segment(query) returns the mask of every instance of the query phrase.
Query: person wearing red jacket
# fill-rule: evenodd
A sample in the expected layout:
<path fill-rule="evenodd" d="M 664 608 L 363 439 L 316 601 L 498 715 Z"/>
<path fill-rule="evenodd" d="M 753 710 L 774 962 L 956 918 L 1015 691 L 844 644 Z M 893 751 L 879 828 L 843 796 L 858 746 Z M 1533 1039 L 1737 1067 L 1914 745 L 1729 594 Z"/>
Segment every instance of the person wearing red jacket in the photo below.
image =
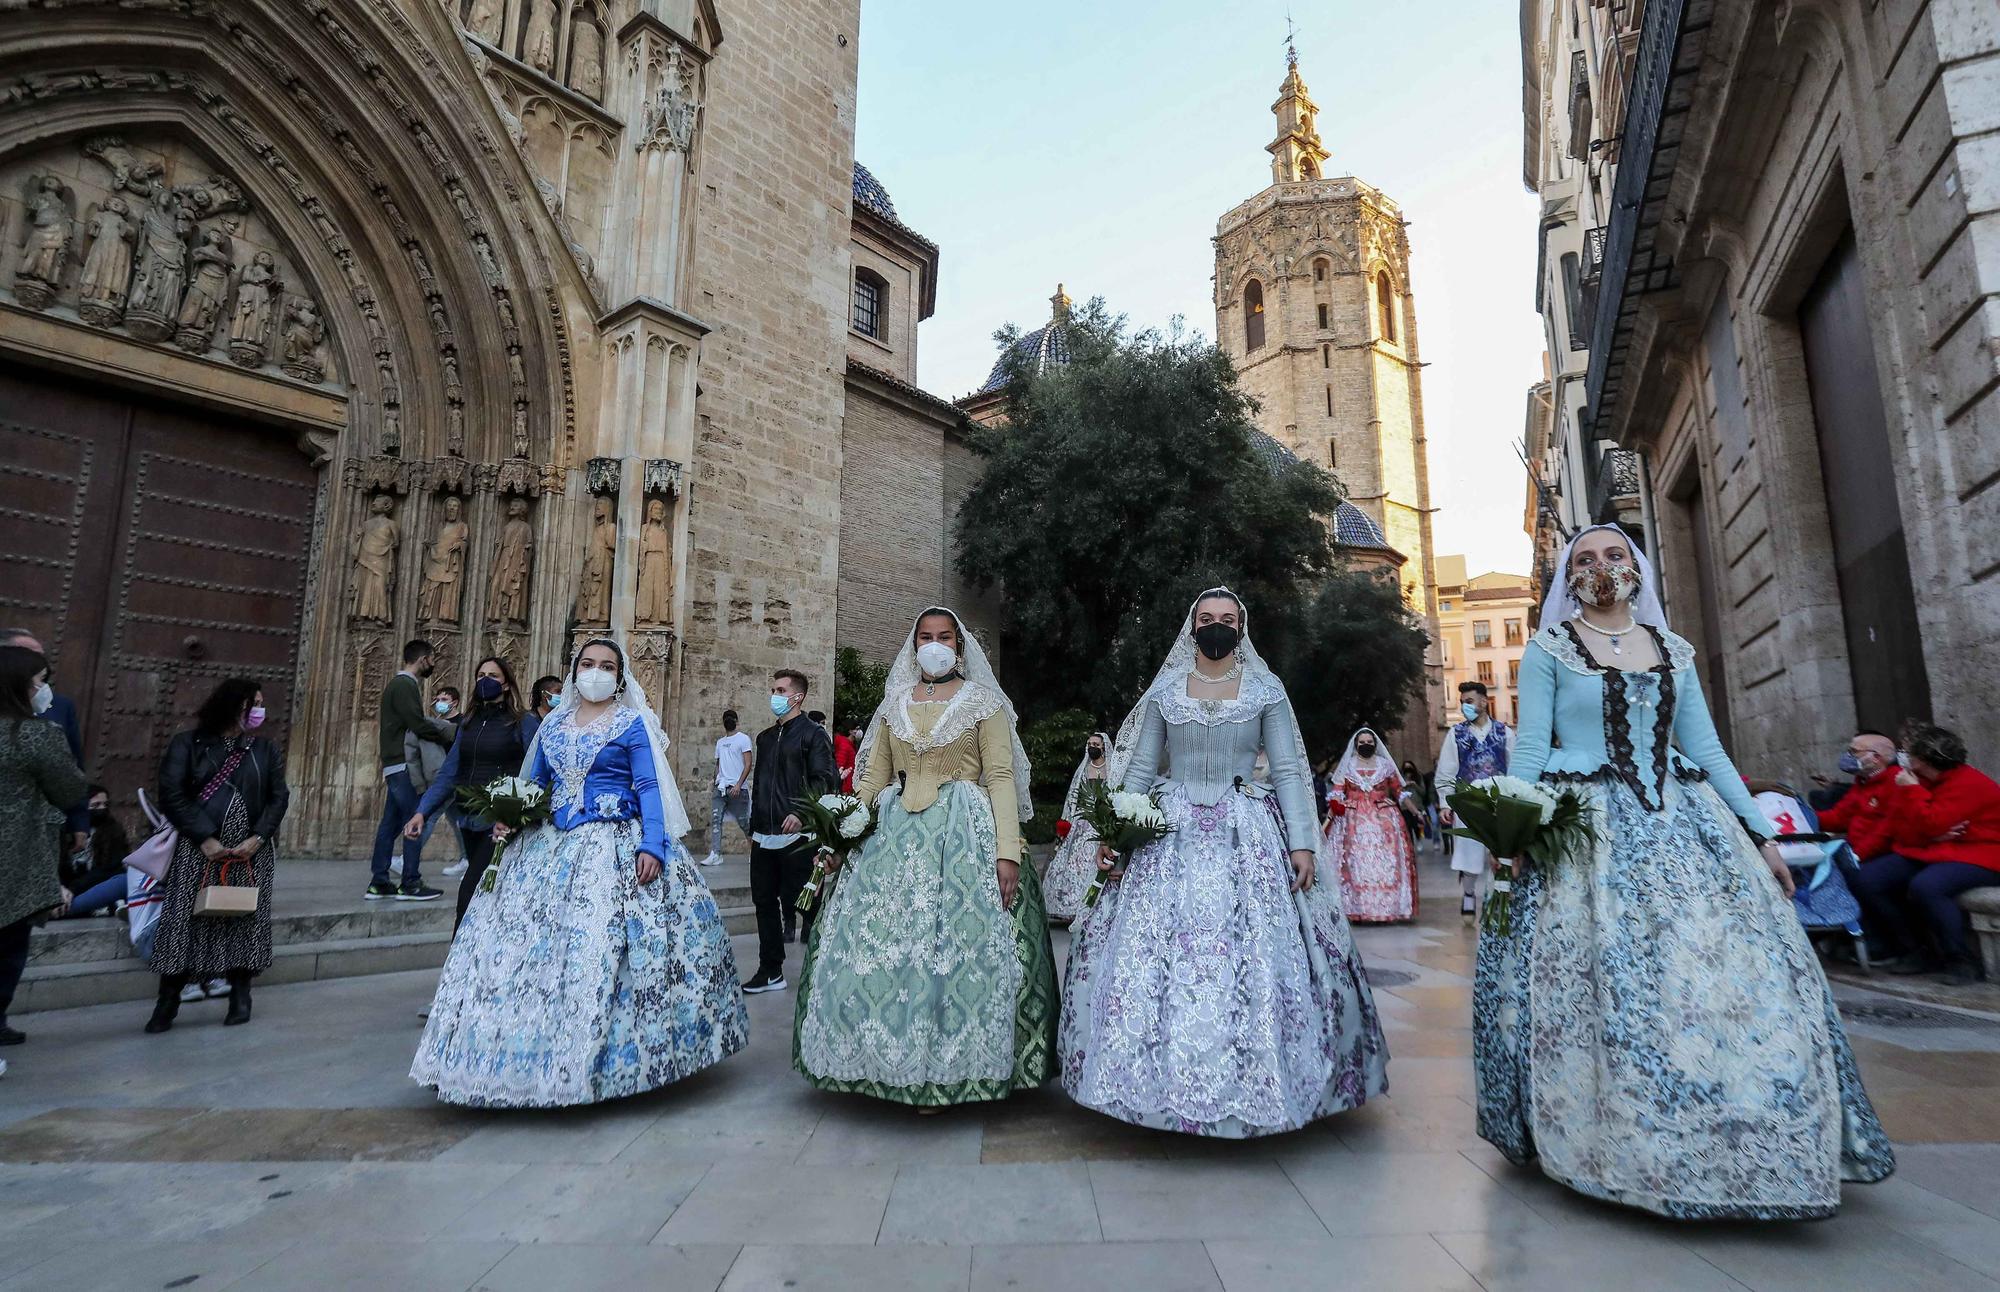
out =
<path fill-rule="evenodd" d="M 1841 760 L 1841 769 L 1855 778 L 1844 796 L 1832 806 L 1818 813 L 1820 828 L 1825 832 L 1843 834 L 1859 862 L 1867 863 L 1894 850 L 1895 822 L 1894 815 L 1899 787 L 1896 782 L 1900 773 L 1894 741 L 1878 732 L 1866 731 L 1856 734 Z"/>
<path fill-rule="evenodd" d="M 1957 735 L 1924 723 L 1909 728 L 1904 742 L 1907 767 L 1895 777 L 1898 789 L 1893 809 L 1894 850 L 1863 867 L 1851 884 L 1871 923 L 1897 938 L 1906 954 L 1882 966 L 1889 973 L 1909 974 L 1942 970 L 1945 981 L 1959 986 L 1979 980 L 1981 967 L 1971 948 L 1965 914 L 1957 904 L 1957 895 L 1972 888 L 2000 885 L 2000 784 L 1965 763 L 1966 747 Z"/>

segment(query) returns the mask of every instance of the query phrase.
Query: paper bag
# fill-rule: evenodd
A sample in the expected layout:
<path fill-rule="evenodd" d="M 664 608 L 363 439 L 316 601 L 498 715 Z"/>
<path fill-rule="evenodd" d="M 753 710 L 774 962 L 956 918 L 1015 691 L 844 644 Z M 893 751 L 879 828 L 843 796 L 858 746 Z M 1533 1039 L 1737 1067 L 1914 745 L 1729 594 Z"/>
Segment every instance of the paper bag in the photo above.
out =
<path fill-rule="evenodd" d="M 228 882 L 232 868 L 240 868 L 238 877 L 244 877 L 240 872 L 250 870 L 248 859 L 230 858 L 210 865 L 213 877 L 199 892 L 192 913 L 194 917 L 238 917 L 255 914 L 258 905 L 259 889 L 254 885 L 233 885 Z"/>

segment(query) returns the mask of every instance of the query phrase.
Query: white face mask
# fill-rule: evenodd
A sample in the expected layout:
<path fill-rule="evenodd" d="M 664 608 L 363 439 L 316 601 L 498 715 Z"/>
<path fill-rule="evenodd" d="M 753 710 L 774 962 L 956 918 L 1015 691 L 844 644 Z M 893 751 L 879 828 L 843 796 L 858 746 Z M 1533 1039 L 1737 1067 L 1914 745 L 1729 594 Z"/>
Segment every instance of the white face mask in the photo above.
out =
<path fill-rule="evenodd" d="M 584 699 L 591 702 L 601 702 L 609 699 L 617 690 L 617 679 L 613 670 L 605 669 L 595 669 L 579 672 L 573 684 Z"/>
<path fill-rule="evenodd" d="M 956 667 L 958 656 L 952 648 L 940 642 L 925 642 L 916 649 L 916 656 L 921 669 L 930 677 L 940 677 L 952 671 Z"/>
<path fill-rule="evenodd" d="M 39 715 L 45 712 L 52 706 L 54 694 L 49 684 L 44 681 L 38 683 L 31 697 L 31 706 L 34 714 Z"/>

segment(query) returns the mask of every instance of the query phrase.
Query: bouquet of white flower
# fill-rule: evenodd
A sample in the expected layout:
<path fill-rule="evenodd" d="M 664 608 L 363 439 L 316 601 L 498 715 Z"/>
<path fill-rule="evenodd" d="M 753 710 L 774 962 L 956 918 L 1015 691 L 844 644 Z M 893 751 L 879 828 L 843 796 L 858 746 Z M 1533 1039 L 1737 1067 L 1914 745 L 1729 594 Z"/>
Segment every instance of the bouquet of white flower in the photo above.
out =
<path fill-rule="evenodd" d="M 457 792 L 460 803 L 467 813 L 506 828 L 509 836 L 497 844 L 480 886 L 482 891 L 493 892 L 497 887 L 502 857 L 513 835 L 547 822 L 550 814 L 548 790 L 535 781 L 517 776 L 502 776 L 482 787 L 462 786 Z"/>
<path fill-rule="evenodd" d="M 1086 781 L 1080 791 L 1075 816 L 1090 825 L 1099 842 L 1117 854 L 1116 867 L 1126 866 L 1136 851 L 1173 833 L 1157 797 L 1151 794 L 1115 791 L 1102 781 Z M 1093 907 L 1100 894 L 1111 866 L 1101 865 L 1084 895 L 1084 905 Z"/>
<path fill-rule="evenodd" d="M 1482 930 L 1504 936 L 1511 933 L 1511 889 L 1516 858 L 1546 866 L 1586 851 L 1596 837 L 1588 805 L 1574 790 L 1554 792 L 1541 785 L 1510 776 L 1496 776 L 1472 782 L 1460 781 L 1446 798 L 1460 825 L 1450 833 L 1483 844 L 1495 858 L 1495 875 L 1482 918 Z"/>
<path fill-rule="evenodd" d="M 871 835 L 877 824 L 876 811 L 857 795 L 829 793 L 795 800 L 793 806 L 807 837 L 816 847 L 814 867 L 796 902 L 797 909 L 808 912 L 817 901 L 828 876 Z"/>

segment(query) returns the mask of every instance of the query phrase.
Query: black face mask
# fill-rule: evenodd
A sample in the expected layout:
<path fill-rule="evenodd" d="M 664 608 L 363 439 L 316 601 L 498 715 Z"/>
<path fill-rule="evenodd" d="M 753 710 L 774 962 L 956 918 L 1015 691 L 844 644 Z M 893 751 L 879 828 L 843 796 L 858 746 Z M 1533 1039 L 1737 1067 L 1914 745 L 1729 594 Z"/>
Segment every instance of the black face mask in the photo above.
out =
<path fill-rule="evenodd" d="M 1211 623 L 1197 628 L 1193 634 L 1196 645 L 1203 655 L 1212 661 L 1219 661 L 1229 656 L 1236 648 L 1240 639 L 1240 633 L 1235 627 L 1224 623 Z"/>
<path fill-rule="evenodd" d="M 108 808 L 91 807 L 89 811 L 89 819 L 94 823 L 103 823 L 110 820 L 112 815 Z"/>
<path fill-rule="evenodd" d="M 1377 746 L 1371 742 L 1357 743 L 1356 749 L 1357 755 L 1364 757 L 1372 757 L 1376 752 Z"/>
<path fill-rule="evenodd" d="M 1092 761 L 1101 761 L 1104 755 L 1104 750 L 1100 747 L 1093 746 L 1088 749 L 1089 756 Z"/>

